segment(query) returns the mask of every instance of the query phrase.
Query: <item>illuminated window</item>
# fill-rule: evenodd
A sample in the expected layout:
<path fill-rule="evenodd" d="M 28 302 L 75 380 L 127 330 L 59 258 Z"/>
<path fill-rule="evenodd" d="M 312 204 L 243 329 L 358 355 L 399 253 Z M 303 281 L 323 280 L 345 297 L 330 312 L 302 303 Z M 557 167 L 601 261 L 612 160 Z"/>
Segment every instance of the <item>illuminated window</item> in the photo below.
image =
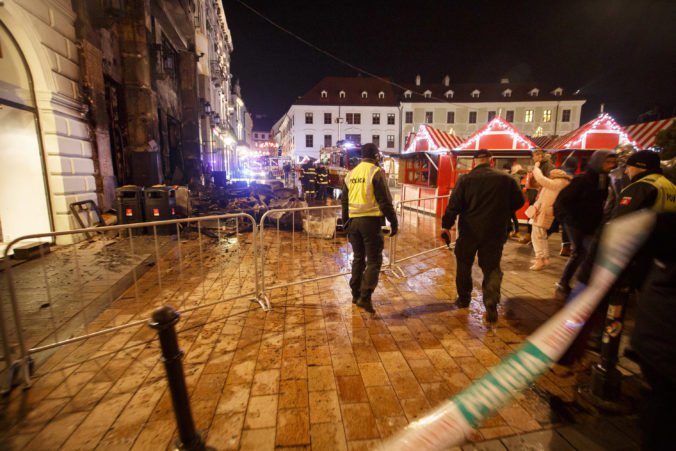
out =
<path fill-rule="evenodd" d="M 371 142 L 378 147 L 380 147 L 380 135 L 374 135 L 372 136 L 372 140 Z"/>
<path fill-rule="evenodd" d="M 372 116 L 372 124 L 376 125 L 380 124 L 380 114 L 378 113 L 373 113 Z"/>
<path fill-rule="evenodd" d="M 469 112 L 468 123 L 473 124 L 475 124 L 477 121 L 477 112 L 471 111 L 473 112 Z"/>
<path fill-rule="evenodd" d="M 394 125 L 395 123 L 395 114 L 393 113 L 388 113 L 387 118 L 387 124 L 390 125 Z"/>
<path fill-rule="evenodd" d="M 453 111 L 448 111 L 447 114 L 447 123 L 450 124 L 451 124 L 455 123 L 455 112 Z"/>
<path fill-rule="evenodd" d="M 527 122 L 532 122 L 533 120 L 533 110 L 526 110 L 525 113 L 524 121 Z"/>
<path fill-rule="evenodd" d="M 571 110 L 569 109 L 564 109 L 562 112 L 562 122 L 570 122 L 571 118 Z"/>
<path fill-rule="evenodd" d="M 514 121 L 514 111 L 512 110 L 508 110 L 506 113 L 506 118 L 507 122 L 511 122 L 510 123 Z"/>
<path fill-rule="evenodd" d="M 493 120 L 496 116 L 496 111 L 488 111 L 487 120 L 488 121 L 489 121 Z"/>
<path fill-rule="evenodd" d="M 305 115 L 305 123 L 308 124 L 313 124 L 313 113 L 310 112 L 306 112 Z"/>
<path fill-rule="evenodd" d="M 394 148 L 394 135 L 387 135 L 387 148 Z"/>
<path fill-rule="evenodd" d="M 551 109 L 547 109 L 543 111 L 543 122 L 551 122 L 552 115 L 552 111 Z"/>
<path fill-rule="evenodd" d="M 332 114 L 330 113 L 324 113 L 324 124 L 331 124 L 332 122 Z"/>
<path fill-rule="evenodd" d="M 313 135 L 310 134 L 305 136 L 305 144 L 307 148 L 309 148 L 313 147 Z"/>
<path fill-rule="evenodd" d="M 405 112 L 405 121 L 408 125 L 409 124 L 413 123 L 413 112 L 409 111 Z"/>
<path fill-rule="evenodd" d="M 432 122 L 433 124 L 433 113 L 432 111 L 429 111 L 425 112 L 425 123 L 431 124 Z"/>

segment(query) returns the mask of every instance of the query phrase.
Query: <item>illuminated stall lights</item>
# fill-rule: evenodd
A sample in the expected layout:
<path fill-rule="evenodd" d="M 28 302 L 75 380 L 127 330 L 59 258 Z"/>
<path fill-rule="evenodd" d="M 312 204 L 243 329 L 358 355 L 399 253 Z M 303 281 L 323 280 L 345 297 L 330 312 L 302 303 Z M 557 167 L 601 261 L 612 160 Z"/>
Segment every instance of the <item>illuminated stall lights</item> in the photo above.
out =
<path fill-rule="evenodd" d="M 526 149 L 530 149 L 538 147 L 514 128 L 514 127 L 499 116 L 497 116 L 485 125 L 467 140 L 459 146 L 454 149 L 459 150 L 473 150 L 478 148 L 480 142 L 483 137 L 488 137 L 491 135 L 506 134 L 512 138 L 513 144 L 513 149 L 517 149 L 520 146 Z"/>
<path fill-rule="evenodd" d="M 581 127 L 579 134 L 575 134 L 566 141 L 556 144 L 555 147 L 561 149 L 583 149 L 587 148 L 587 139 L 591 134 L 612 133 L 618 135 L 618 145 L 626 144 L 630 144 L 636 148 L 640 148 L 638 143 L 629 136 L 620 125 L 616 123 L 612 117 L 606 113 L 604 113 L 589 123 Z"/>

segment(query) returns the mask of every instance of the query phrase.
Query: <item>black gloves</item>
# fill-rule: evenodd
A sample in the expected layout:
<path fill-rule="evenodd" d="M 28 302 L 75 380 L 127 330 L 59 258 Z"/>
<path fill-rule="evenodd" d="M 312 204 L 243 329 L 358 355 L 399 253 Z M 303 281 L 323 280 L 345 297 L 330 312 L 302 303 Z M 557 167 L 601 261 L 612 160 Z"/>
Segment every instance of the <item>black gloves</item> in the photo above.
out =
<path fill-rule="evenodd" d="M 446 229 L 442 229 L 441 235 L 440 235 L 442 240 L 444 241 L 448 248 L 449 247 L 450 247 L 451 240 L 449 231 Z"/>

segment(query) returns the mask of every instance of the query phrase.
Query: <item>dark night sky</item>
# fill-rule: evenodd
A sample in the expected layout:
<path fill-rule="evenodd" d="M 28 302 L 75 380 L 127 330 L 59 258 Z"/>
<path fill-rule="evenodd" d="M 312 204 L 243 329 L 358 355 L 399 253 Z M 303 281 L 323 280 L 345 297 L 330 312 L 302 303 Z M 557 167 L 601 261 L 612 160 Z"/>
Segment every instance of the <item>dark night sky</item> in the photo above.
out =
<path fill-rule="evenodd" d="M 587 101 L 583 110 L 583 122 L 595 116 L 600 104 L 622 124 L 635 123 L 638 115 L 656 107 L 663 117 L 676 116 L 676 1 L 620 0 L 545 1 L 421 0 L 414 1 L 320 0 L 241 0 L 275 22 L 317 46 L 367 71 L 409 84 L 419 72 L 424 80 L 439 82 L 448 73 L 452 82 L 498 82 L 502 76 L 514 81 L 535 81 L 560 85 L 569 90 L 580 89 Z M 356 71 L 316 51 L 268 23 L 243 6 L 239 0 L 223 0 L 227 19 L 233 38 L 232 72 L 240 81 L 243 97 L 254 118 L 255 129 L 268 129 L 289 107 L 295 98 L 303 94 L 323 77 L 330 75 L 354 76 Z"/>

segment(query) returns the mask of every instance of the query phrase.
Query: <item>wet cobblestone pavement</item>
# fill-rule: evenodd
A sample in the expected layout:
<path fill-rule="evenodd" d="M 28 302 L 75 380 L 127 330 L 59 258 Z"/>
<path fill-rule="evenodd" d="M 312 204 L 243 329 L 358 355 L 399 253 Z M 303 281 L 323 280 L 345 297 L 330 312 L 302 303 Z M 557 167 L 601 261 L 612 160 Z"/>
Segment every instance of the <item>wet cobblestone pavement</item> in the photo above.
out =
<path fill-rule="evenodd" d="M 90 331 L 148 318 L 154 308 L 168 302 L 183 312 L 178 328 L 194 419 L 208 445 L 216 449 L 311 449 L 316 450 L 369 449 L 471 383 L 522 343 L 526 337 L 559 308 L 551 295 L 565 259 L 553 256 L 551 267 L 539 272 L 529 272 L 531 248 L 511 241 L 507 244 L 502 266 L 505 274 L 498 323 L 491 328 L 484 322 L 480 294 L 476 293 L 469 309 L 455 308 L 454 261 L 451 251 L 441 250 L 399 263 L 404 278 L 385 271 L 373 298 L 377 314 L 369 314 L 352 305 L 346 276 L 275 288 L 282 283 L 337 273 L 349 267 L 350 250 L 345 237 L 324 240 L 272 229 L 265 232 L 265 274 L 272 310 L 266 313 L 247 293 L 256 291 L 250 235 L 213 239 L 190 237 L 165 254 L 157 267 L 139 277 L 138 283 L 115 300 L 88 325 Z M 3 403 L 0 443 L 7 449 L 170 449 L 177 433 L 155 332 L 143 324 L 58 348 L 38 365 L 31 390 L 15 389 Z M 635 417 L 592 415 L 574 405 L 576 375 L 561 377 L 551 371 L 480 427 L 464 449 L 500 450 L 535 449 L 638 449 Z M 397 245 L 397 260 L 438 244 L 438 222 L 413 215 L 406 220 Z M 623 374 L 630 376 L 637 368 L 622 358 Z M 558 234 L 551 238 L 552 253 L 557 256 Z M 474 267 L 475 287 L 480 287 L 480 270 Z"/>

